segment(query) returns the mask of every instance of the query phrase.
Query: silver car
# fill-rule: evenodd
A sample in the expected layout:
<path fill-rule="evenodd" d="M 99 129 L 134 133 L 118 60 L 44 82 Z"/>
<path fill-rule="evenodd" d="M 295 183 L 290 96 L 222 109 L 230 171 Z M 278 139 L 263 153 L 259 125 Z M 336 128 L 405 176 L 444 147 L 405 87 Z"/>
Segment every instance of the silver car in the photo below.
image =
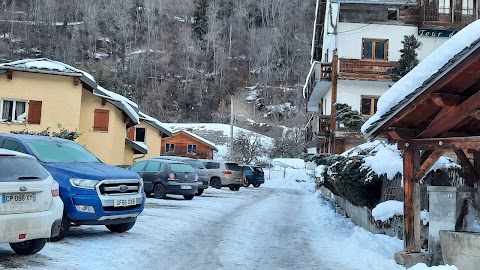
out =
<path fill-rule="evenodd" d="M 229 187 L 230 190 L 237 191 L 243 186 L 244 180 L 244 173 L 241 167 L 237 163 L 229 161 L 211 160 L 201 160 L 207 169 L 210 177 L 210 185 L 215 188 L 219 189 L 222 187 Z"/>

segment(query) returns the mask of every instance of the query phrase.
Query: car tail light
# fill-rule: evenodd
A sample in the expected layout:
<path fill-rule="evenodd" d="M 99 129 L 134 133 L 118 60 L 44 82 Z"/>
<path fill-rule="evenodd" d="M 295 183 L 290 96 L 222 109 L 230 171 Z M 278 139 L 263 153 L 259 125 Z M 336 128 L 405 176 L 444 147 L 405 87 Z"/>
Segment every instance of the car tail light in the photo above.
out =
<path fill-rule="evenodd" d="M 59 196 L 59 184 L 58 182 L 54 180 L 52 183 L 51 192 L 52 196 L 54 197 Z"/>
<path fill-rule="evenodd" d="M 174 173 L 169 173 L 167 180 L 175 180 L 175 176 Z"/>
<path fill-rule="evenodd" d="M 26 238 L 26 234 L 19 234 L 19 238 L 17 239 L 25 239 Z"/>
<path fill-rule="evenodd" d="M 231 174 L 233 173 L 229 170 L 224 170 L 223 173 L 226 174 Z"/>

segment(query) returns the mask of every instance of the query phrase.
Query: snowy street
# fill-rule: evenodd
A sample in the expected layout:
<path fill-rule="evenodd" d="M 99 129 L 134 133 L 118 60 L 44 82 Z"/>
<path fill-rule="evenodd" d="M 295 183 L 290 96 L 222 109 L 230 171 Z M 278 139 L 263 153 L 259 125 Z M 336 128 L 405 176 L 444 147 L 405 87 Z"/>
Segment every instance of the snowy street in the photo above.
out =
<path fill-rule="evenodd" d="M 0 267 L 7 269 L 187 269 L 377 269 L 405 269 L 395 264 L 392 255 L 403 247 L 403 241 L 382 235 L 374 235 L 360 228 L 334 212 L 330 203 L 318 192 L 312 193 L 313 184 L 304 170 L 291 170 L 286 177 L 274 176 L 259 188 L 242 188 L 238 191 L 207 189 L 203 195 L 188 202 L 179 196 L 169 196 L 168 200 L 147 199 L 146 209 L 138 219 L 133 229 L 123 234 L 110 233 L 104 226 L 83 226 L 71 229 L 71 235 L 60 242 L 47 244 L 43 250 L 34 256 L 22 257 L 14 254 L 7 244 L 0 245 Z"/>

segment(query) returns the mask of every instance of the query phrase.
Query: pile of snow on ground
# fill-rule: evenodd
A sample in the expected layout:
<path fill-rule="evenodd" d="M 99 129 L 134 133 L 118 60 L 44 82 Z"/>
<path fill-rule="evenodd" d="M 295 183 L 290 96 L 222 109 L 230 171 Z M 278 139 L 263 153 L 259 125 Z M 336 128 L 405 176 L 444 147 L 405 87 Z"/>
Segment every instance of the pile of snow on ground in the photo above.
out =
<path fill-rule="evenodd" d="M 306 169 L 305 162 L 301 159 L 297 159 L 279 158 L 272 160 L 272 168 L 264 169 L 265 179 L 265 184 L 262 186 L 269 187 L 280 188 L 295 189 L 300 190 L 315 191 L 315 181 L 313 176 L 314 172 L 313 170 Z"/>

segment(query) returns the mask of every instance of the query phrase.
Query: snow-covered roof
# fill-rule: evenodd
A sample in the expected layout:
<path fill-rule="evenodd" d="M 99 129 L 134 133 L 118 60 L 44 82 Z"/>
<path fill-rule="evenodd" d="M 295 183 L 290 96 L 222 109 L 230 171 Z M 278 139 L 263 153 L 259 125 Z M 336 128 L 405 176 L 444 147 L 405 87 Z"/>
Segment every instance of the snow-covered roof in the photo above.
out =
<path fill-rule="evenodd" d="M 1 71 L 12 70 L 33 72 L 59 75 L 72 76 L 79 76 L 81 80 L 94 88 L 94 85 L 96 85 L 94 77 L 90 74 L 86 72 L 61 62 L 56 61 L 46 58 L 39 58 L 35 59 L 24 59 L 7 63 L 0 64 L 0 75 L 2 72 Z"/>
<path fill-rule="evenodd" d="M 167 136 L 170 137 L 172 136 L 172 132 L 168 127 L 164 126 L 166 124 L 164 124 L 158 120 L 150 116 L 149 116 L 142 112 L 139 112 L 140 118 L 140 120 L 143 120 L 147 122 L 152 126 Z"/>
<path fill-rule="evenodd" d="M 111 103 L 125 112 L 130 118 L 136 124 L 140 123 L 140 119 L 138 105 L 132 101 L 123 96 L 108 90 L 100 86 L 98 86 L 94 89 L 93 93 L 98 96 L 104 98 L 108 99 Z"/>
<path fill-rule="evenodd" d="M 177 133 L 182 132 L 204 143 L 211 147 L 213 150 L 218 151 L 216 145 L 209 141 L 201 137 L 186 130 L 181 130 L 174 133 L 175 134 L 179 134 Z"/>
<path fill-rule="evenodd" d="M 137 141 L 133 141 L 127 138 L 125 138 L 125 143 L 142 154 L 147 154 L 148 152 L 148 148 L 146 144 L 142 142 Z"/>
<path fill-rule="evenodd" d="M 361 130 L 366 136 L 370 136 L 385 123 L 404 108 L 439 79 L 449 72 L 454 66 L 480 47 L 480 20 L 477 20 L 464 28 L 456 34 L 421 62 L 411 71 L 396 83 L 380 97 L 377 106 L 377 112 L 363 125 Z"/>

